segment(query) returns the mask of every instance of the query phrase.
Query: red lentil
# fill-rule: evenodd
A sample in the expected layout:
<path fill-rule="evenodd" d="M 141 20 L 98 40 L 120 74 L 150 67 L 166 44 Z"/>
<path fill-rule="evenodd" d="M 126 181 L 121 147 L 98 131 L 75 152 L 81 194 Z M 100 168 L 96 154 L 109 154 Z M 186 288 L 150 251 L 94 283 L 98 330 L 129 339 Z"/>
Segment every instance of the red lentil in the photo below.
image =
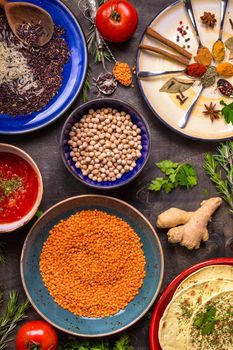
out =
<path fill-rule="evenodd" d="M 106 317 L 112 315 L 125 308 L 129 302 L 133 300 L 142 285 L 145 274 L 145 260 L 140 239 L 134 231 L 126 222 L 119 218 L 101 211 L 95 210 L 91 211 L 81 211 L 60 222 L 50 231 L 50 235 L 43 247 L 40 259 L 40 269 L 43 280 L 53 298 L 60 306 L 79 316 L 92 317 Z"/>

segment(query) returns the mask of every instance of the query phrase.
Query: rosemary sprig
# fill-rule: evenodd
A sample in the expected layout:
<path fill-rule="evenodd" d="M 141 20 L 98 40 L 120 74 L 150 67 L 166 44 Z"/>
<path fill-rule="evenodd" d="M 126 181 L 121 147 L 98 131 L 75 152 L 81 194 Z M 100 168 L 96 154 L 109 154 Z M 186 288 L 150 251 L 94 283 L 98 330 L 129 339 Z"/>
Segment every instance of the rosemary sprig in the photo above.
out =
<path fill-rule="evenodd" d="M 209 176 L 211 180 L 215 185 L 217 191 L 222 197 L 229 206 L 230 207 L 230 211 L 233 215 L 233 141 L 229 141 L 225 143 L 221 143 L 217 150 L 218 153 L 214 155 L 207 152 L 204 157 L 204 168 L 206 172 Z"/>
<path fill-rule="evenodd" d="M 87 102 L 89 99 L 89 94 L 91 87 L 90 72 L 90 68 L 89 66 L 87 73 L 85 81 L 83 85 L 83 87 L 81 93 L 81 97 L 83 102 Z"/>
<path fill-rule="evenodd" d="M 100 51 L 99 50 L 96 39 L 96 35 L 95 26 L 93 22 L 92 24 L 91 22 L 89 31 L 87 35 L 87 42 L 88 52 L 93 56 L 95 64 L 96 63 L 100 63 L 101 61 Z M 104 58 L 110 62 L 112 61 L 112 57 L 110 52 L 109 52 L 108 48 L 105 48 L 103 52 Z"/>
<path fill-rule="evenodd" d="M 17 292 L 18 291 L 11 291 L 9 297 L 9 301 L 8 299 L 7 305 L 1 317 L 0 318 L 0 350 L 2 350 L 6 349 L 8 342 L 12 340 L 9 337 L 15 329 L 19 321 L 20 321 L 25 317 L 25 313 L 29 306 L 30 305 L 28 300 L 23 301 L 25 302 L 20 303 L 19 300 L 19 296 Z"/>

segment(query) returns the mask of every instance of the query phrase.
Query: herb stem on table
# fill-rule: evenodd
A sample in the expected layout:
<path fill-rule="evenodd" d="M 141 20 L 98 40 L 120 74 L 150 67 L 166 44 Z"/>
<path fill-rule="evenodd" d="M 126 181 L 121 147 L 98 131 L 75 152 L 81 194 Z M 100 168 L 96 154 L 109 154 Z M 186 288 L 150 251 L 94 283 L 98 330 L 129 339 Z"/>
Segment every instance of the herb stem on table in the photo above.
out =
<path fill-rule="evenodd" d="M 204 168 L 207 174 L 215 185 L 217 191 L 222 197 L 229 206 L 230 207 L 230 211 L 233 215 L 233 141 L 229 141 L 225 143 L 221 143 L 217 150 L 217 154 L 206 153 L 204 159 Z"/>
<path fill-rule="evenodd" d="M 25 302 L 20 303 L 19 300 L 19 296 L 17 292 L 18 291 L 11 291 L 9 297 L 6 307 L 3 313 L 0 317 L 0 350 L 3 350 L 7 348 L 7 346 L 8 342 L 12 340 L 9 337 L 15 329 L 18 323 L 19 322 L 25 317 L 25 313 L 29 306 L 30 305 L 28 300 L 23 301 Z"/>

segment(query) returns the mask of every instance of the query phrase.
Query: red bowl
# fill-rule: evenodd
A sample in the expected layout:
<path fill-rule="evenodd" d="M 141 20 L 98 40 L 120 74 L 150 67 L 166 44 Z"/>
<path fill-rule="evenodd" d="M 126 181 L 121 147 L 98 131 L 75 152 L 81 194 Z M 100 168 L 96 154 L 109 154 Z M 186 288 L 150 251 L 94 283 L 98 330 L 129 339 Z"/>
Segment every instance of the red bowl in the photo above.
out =
<path fill-rule="evenodd" d="M 177 288 L 181 282 L 191 274 L 196 271 L 204 267 L 211 265 L 217 265 L 226 264 L 233 265 L 233 258 L 216 258 L 199 263 L 187 269 L 182 272 L 176 277 L 172 281 L 167 287 L 162 294 L 156 305 L 155 309 L 154 309 L 150 324 L 150 330 L 149 334 L 150 348 L 152 350 L 162 350 L 159 343 L 158 335 L 159 323 L 164 311 L 171 300 Z"/>

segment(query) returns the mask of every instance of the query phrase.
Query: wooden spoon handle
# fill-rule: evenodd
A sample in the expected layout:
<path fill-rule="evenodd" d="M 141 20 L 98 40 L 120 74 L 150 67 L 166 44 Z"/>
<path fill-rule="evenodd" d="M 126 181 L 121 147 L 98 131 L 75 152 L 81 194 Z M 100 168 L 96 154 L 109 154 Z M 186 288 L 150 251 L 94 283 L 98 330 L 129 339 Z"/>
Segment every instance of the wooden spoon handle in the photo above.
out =
<path fill-rule="evenodd" d="M 0 0 L 0 7 L 4 8 L 7 3 L 7 0 Z"/>
<path fill-rule="evenodd" d="M 152 28 L 148 27 L 146 31 L 147 34 L 151 37 L 158 40 L 159 41 L 171 48 L 178 52 L 182 55 L 190 59 L 192 58 L 192 54 L 172 41 L 164 37 L 154 30 Z"/>
<path fill-rule="evenodd" d="M 184 57 L 172 54 L 171 53 L 161 49 L 146 45 L 141 44 L 140 46 L 139 44 L 139 48 L 142 49 L 148 50 L 162 55 L 178 62 L 182 64 L 187 66 L 189 63 L 189 59 L 188 59 Z"/>

